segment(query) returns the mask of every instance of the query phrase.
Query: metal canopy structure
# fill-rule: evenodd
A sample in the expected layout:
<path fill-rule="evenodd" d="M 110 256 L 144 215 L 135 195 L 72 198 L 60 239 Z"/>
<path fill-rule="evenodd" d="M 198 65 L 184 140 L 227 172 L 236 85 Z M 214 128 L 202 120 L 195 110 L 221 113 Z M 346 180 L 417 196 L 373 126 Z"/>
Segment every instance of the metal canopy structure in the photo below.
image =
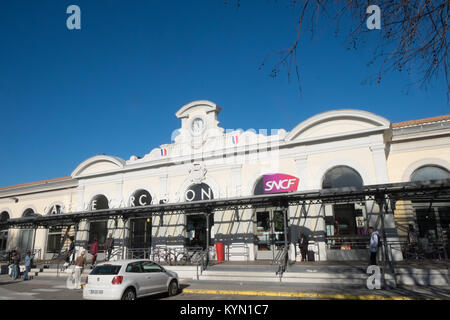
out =
<path fill-rule="evenodd" d="M 360 188 L 339 188 L 277 194 L 260 195 L 212 200 L 163 204 L 135 207 L 104 209 L 100 210 L 50 215 L 41 215 L 37 214 L 33 216 L 6 220 L 0 223 L 0 229 L 17 228 L 42 228 L 70 226 L 84 220 L 120 218 L 125 220 L 138 217 L 144 218 L 162 214 L 184 214 L 188 215 L 202 213 L 208 214 L 220 211 L 247 209 L 253 209 L 270 206 L 285 207 L 306 204 L 318 204 L 373 201 L 391 201 L 391 205 L 400 200 L 407 200 L 425 203 L 450 202 L 450 179 L 439 180 L 388 184 L 364 186 Z"/>

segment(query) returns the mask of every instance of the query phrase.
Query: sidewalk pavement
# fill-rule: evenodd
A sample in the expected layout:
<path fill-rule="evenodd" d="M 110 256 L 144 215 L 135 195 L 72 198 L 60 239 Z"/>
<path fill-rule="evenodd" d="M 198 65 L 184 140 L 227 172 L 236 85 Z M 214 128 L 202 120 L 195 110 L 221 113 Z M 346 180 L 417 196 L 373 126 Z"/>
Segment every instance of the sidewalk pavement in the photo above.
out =
<path fill-rule="evenodd" d="M 263 298 L 270 299 L 335 299 L 339 300 L 343 299 L 358 300 L 426 300 L 430 299 L 435 300 L 450 300 L 450 286 L 430 286 L 426 287 L 418 286 L 404 286 L 393 289 L 370 290 L 363 287 L 348 286 L 332 287 L 324 285 L 319 286 L 311 284 L 283 284 L 283 285 L 271 283 L 251 283 L 209 282 L 192 280 L 182 283 L 183 292 L 179 299 L 202 299 L 202 296 L 212 296 L 217 298 L 234 296 L 238 299 L 259 299 Z"/>
<path fill-rule="evenodd" d="M 211 282 L 188 280 L 183 280 L 180 285 L 183 292 L 173 297 L 168 297 L 164 295 L 153 296 L 146 299 L 191 300 L 290 300 L 294 299 L 301 300 L 330 300 L 436 300 L 450 300 L 450 286 L 417 287 L 409 286 L 386 290 L 370 290 L 366 288 L 346 286 L 337 287 L 297 284 L 255 283 Z M 65 288 L 65 278 L 41 278 L 37 277 L 30 281 L 12 280 L 9 276 L 1 275 L 0 280 L 0 300 L 82 300 L 82 290 L 70 290 Z"/>

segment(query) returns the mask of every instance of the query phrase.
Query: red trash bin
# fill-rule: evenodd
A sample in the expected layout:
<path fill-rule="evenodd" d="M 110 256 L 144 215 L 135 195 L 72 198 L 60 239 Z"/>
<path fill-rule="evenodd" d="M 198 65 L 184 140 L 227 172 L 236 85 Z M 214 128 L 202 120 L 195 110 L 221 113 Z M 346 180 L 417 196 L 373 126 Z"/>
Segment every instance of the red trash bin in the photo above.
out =
<path fill-rule="evenodd" d="M 217 261 L 222 262 L 224 261 L 224 243 L 218 242 L 216 243 L 216 247 Z"/>

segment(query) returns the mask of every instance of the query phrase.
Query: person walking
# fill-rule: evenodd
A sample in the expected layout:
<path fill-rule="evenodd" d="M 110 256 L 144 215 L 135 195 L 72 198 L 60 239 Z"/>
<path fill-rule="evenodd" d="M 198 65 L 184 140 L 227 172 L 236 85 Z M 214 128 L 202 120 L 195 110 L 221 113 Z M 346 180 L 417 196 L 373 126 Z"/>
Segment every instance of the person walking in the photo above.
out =
<path fill-rule="evenodd" d="M 91 268 L 93 268 L 95 264 L 97 259 L 98 249 L 98 244 L 97 237 L 95 237 L 94 236 L 93 241 L 90 245 L 90 253 L 92 256 L 92 264 Z"/>
<path fill-rule="evenodd" d="M 85 250 L 82 250 L 81 254 L 75 261 L 75 265 L 74 263 L 75 269 L 74 267 L 75 279 L 75 288 L 81 288 L 81 275 L 87 262 L 85 256 Z"/>
<path fill-rule="evenodd" d="M 69 237 L 70 243 L 67 253 L 66 260 L 66 262 L 69 266 L 70 262 L 74 260 L 72 256 L 74 255 L 74 251 L 75 245 L 74 240 L 74 236 L 71 236 Z"/>
<path fill-rule="evenodd" d="M 108 238 L 107 239 L 105 243 L 105 249 L 107 252 L 107 261 L 109 261 L 111 256 L 112 251 L 114 247 L 114 240 L 112 236 L 112 233 L 110 233 Z"/>
<path fill-rule="evenodd" d="M 299 247 L 302 258 L 301 258 L 302 260 L 300 261 L 307 261 L 308 243 L 309 242 L 308 239 L 305 234 L 301 233 L 299 235 L 298 244 L 299 242 Z"/>
<path fill-rule="evenodd" d="M 12 258 L 13 262 L 13 279 L 15 280 L 19 278 L 20 278 L 20 261 L 21 257 L 19 252 L 17 251 L 19 250 L 15 250 L 15 253 Z"/>
<path fill-rule="evenodd" d="M 16 260 L 17 251 L 15 250 L 16 249 L 12 250 L 10 258 L 11 266 L 11 277 L 12 279 L 16 279 L 17 277 Z"/>
<path fill-rule="evenodd" d="M 368 231 L 370 236 L 370 243 L 369 247 L 370 253 L 370 260 L 369 264 L 372 265 L 377 265 L 376 257 L 377 257 L 378 250 L 380 243 L 380 236 L 377 230 L 376 232 L 373 227 L 369 227 Z"/>
<path fill-rule="evenodd" d="M 25 259 L 25 268 L 24 277 L 24 281 L 29 280 L 28 275 L 29 271 L 30 271 L 32 259 L 34 258 L 34 254 L 32 255 L 30 251 L 27 251 L 27 253 Z"/>
<path fill-rule="evenodd" d="M 416 232 L 413 225 L 411 224 L 409 224 L 408 231 L 408 253 L 416 258 L 418 257 L 418 240 Z"/>

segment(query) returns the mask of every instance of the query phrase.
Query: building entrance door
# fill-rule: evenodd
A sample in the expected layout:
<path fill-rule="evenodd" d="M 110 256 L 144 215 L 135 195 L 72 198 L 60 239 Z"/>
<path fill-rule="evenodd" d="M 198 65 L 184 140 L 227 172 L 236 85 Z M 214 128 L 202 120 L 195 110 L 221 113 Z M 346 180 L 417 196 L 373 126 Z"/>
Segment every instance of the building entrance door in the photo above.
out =
<path fill-rule="evenodd" d="M 187 215 L 186 220 L 187 242 L 187 248 L 199 248 L 206 249 L 207 244 L 206 243 L 206 236 L 207 236 L 206 232 L 207 227 L 206 218 L 204 214 L 197 214 L 193 215 Z M 211 232 L 211 228 L 214 222 L 213 215 L 210 215 L 208 236 L 210 239 Z"/>
<path fill-rule="evenodd" d="M 130 220 L 131 225 L 130 226 L 130 247 L 133 249 L 146 249 L 151 247 L 152 231 L 152 226 L 150 218 L 138 218 Z"/>
<path fill-rule="evenodd" d="M 282 249 L 285 243 L 284 222 L 282 210 L 276 210 L 268 209 L 270 210 L 256 212 L 256 228 L 257 240 L 257 260 L 273 260 Z"/>

